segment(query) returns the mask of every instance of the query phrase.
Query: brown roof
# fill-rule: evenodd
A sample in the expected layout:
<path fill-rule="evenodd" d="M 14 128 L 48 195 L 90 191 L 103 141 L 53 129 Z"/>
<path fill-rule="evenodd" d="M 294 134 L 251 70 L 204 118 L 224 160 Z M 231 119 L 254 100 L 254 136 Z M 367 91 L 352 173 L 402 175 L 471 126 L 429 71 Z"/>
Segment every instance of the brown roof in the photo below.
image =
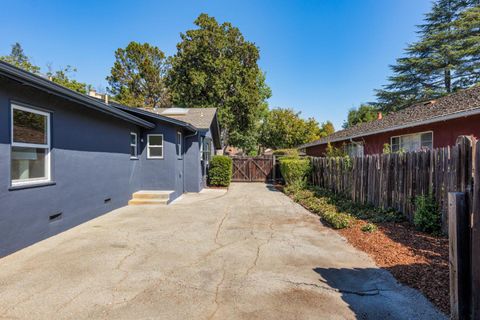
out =
<path fill-rule="evenodd" d="M 164 116 L 182 121 L 190 124 L 199 129 L 209 129 L 215 117 L 217 110 L 216 108 L 185 108 L 186 113 L 179 113 L 169 114 L 164 112 L 168 110 L 174 108 L 158 108 L 152 109 L 142 108 L 142 110 L 159 114 Z"/>
<path fill-rule="evenodd" d="M 384 115 L 382 119 L 365 123 L 361 123 L 344 130 L 338 131 L 328 136 L 307 144 L 300 146 L 301 148 L 354 138 L 384 132 L 440 121 L 461 117 L 471 114 L 480 113 L 480 86 L 475 86 L 468 89 L 462 90 L 436 100 L 420 103 L 396 112 Z"/>

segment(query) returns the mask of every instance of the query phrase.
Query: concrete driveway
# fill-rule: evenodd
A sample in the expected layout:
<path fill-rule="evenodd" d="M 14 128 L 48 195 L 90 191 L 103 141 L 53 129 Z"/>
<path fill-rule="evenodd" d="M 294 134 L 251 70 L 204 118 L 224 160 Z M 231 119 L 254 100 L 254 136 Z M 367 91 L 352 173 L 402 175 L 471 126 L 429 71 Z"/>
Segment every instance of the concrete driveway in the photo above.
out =
<path fill-rule="evenodd" d="M 233 184 L 227 193 L 215 190 L 196 195 L 188 195 L 168 206 L 124 207 L 0 260 L 0 319 L 10 319 L 226 319 L 440 319 L 444 318 L 418 291 L 399 285 L 389 273 L 377 268 L 368 256 L 352 247 L 334 231 L 323 226 L 318 219 L 277 191 L 273 191 L 263 184 Z"/>

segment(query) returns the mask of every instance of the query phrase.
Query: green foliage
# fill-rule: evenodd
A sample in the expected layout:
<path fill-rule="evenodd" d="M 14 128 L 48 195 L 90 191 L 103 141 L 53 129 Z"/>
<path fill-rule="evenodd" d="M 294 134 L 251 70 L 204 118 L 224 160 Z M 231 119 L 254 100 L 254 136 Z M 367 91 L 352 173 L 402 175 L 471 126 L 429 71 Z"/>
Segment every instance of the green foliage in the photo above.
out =
<path fill-rule="evenodd" d="M 326 121 L 321 124 L 320 131 L 320 137 L 326 137 L 334 133 L 335 131 L 335 129 L 333 123 L 330 121 Z"/>
<path fill-rule="evenodd" d="M 47 73 L 47 75 L 51 81 L 77 92 L 85 94 L 87 93 L 87 91 L 91 86 L 86 84 L 70 78 L 69 75 L 77 71 L 77 69 L 69 65 L 65 68 L 58 70 L 54 71 L 50 70 Z"/>
<path fill-rule="evenodd" d="M 268 148 L 292 148 L 318 139 L 322 136 L 322 131 L 317 121 L 312 118 L 305 120 L 300 117 L 300 112 L 296 112 L 292 109 L 288 108 L 276 108 L 268 112 L 261 127 L 260 144 Z M 326 122 L 324 130 L 333 130 Z"/>
<path fill-rule="evenodd" d="M 344 122 L 343 127 L 345 129 L 353 126 L 359 123 L 369 122 L 374 120 L 377 119 L 378 111 L 378 109 L 373 106 L 362 104 L 358 109 L 354 109 L 354 108 L 349 110 L 347 121 Z"/>
<path fill-rule="evenodd" d="M 309 159 L 301 159 L 283 158 L 279 160 L 280 164 L 280 170 L 283 177 L 287 185 L 298 186 L 305 186 L 307 178 L 310 173 L 311 168 L 311 164 Z"/>
<path fill-rule="evenodd" d="M 462 88 L 470 86 L 478 82 L 480 78 L 480 48 L 478 43 L 480 20 L 479 3 L 475 0 L 436 0 L 433 4 L 431 11 L 426 15 L 424 24 L 419 26 L 419 40 L 409 45 L 405 51 L 405 56 L 397 59 L 396 64 L 391 67 L 393 74 L 389 79 L 389 84 L 376 92 L 378 106 L 385 111 L 394 111 L 408 106 L 416 102 L 436 98 Z"/>
<path fill-rule="evenodd" d="M 400 213 L 392 209 L 383 209 L 372 206 L 372 205 L 356 203 L 351 200 L 348 196 L 341 194 L 337 194 L 329 190 L 315 187 L 310 187 L 315 193 L 317 197 L 322 197 L 328 199 L 328 203 L 334 205 L 338 211 L 344 212 L 349 215 L 360 219 L 367 220 L 373 223 L 390 222 L 399 222 L 404 220 L 404 216 Z"/>
<path fill-rule="evenodd" d="M 227 156 L 216 155 L 212 157 L 212 158 L 209 164 L 208 177 L 209 185 L 214 186 L 222 186 L 226 187 L 230 185 L 232 174 L 232 167 L 233 163 L 231 158 Z"/>
<path fill-rule="evenodd" d="M 299 158 L 299 154 L 298 149 L 290 148 L 292 149 L 281 149 L 275 150 L 273 151 L 273 155 L 278 156 L 283 156 L 293 158 Z"/>
<path fill-rule="evenodd" d="M 238 28 L 227 22 L 220 24 L 212 17 L 206 14 L 201 14 L 195 21 L 196 29 L 186 31 L 181 37 L 181 42 L 177 44 L 177 53 L 171 58 L 171 68 L 168 74 L 168 86 L 175 104 L 196 108 L 207 107 L 218 107 L 220 124 L 225 133 L 224 143 L 242 148 L 247 154 L 257 147 L 258 133 L 260 124 L 268 109 L 267 100 L 271 95 L 271 91 L 265 81 L 265 76 L 258 66 L 258 61 L 260 57 L 259 50 L 255 44 L 246 40 Z"/>
<path fill-rule="evenodd" d="M 392 152 L 391 147 L 389 143 L 385 143 L 383 146 L 383 154 L 391 154 Z"/>
<path fill-rule="evenodd" d="M 11 53 L 9 55 L 0 57 L 0 60 L 4 61 L 13 65 L 17 67 L 33 73 L 39 73 L 41 68 L 31 63 L 30 58 L 26 56 L 20 43 L 18 42 L 12 45 Z"/>
<path fill-rule="evenodd" d="M 46 74 L 50 80 L 58 84 L 75 91 L 85 94 L 91 86 L 85 83 L 79 82 L 68 76 L 77 71 L 77 69 L 69 65 L 67 67 L 54 71 L 52 70 L 51 66 L 48 66 L 48 71 Z M 41 68 L 33 64 L 28 56 L 26 56 L 21 46 L 17 41 L 12 47 L 11 52 L 8 56 L 4 56 L 0 57 L 0 60 L 2 60 L 26 71 L 34 73 L 40 73 Z"/>
<path fill-rule="evenodd" d="M 286 193 L 291 195 L 294 201 L 299 203 L 310 211 L 317 214 L 326 222 L 335 229 L 340 229 L 348 227 L 350 224 L 352 219 L 350 215 L 344 212 L 338 211 L 336 207 L 330 203 L 327 197 L 318 196 L 314 191 L 308 189 L 302 188 L 288 187 L 284 189 Z"/>
<path fill-rule="evenodd" d="M 126 105 L 136 107 L 145 107 L 149 108 L 170 106 L 169 94 L 164 81 L 167 70 L 167 61 L 164 54 L 159 48 L 146 43 L 130 42 L 125 49 L 120 48 L 115 51 L 115 61 L 111 71 L 111 75 L 106 78 L 110 86 L 109 91 L 114 96 L 117 101 Z"/>
<path fill-rule="evenodd" d="M 435 199 L 432 195 L 424 195 L 415 197 L 415 206 L 414 223 L 417 229 L 429 233 L 436 234 L 440 233 L 441 229 L 441 217 L 438 205 Z"/>
<path fill-rule="evenodd" d="M 325 154 L 328 157 L 348 157 L 348 155 L 345 150 L 345 147 L 340 147 L 342 148 L 336 147 L 335 147 L 329 142 L 327 145 L 327 146 Z"/>
<path fill-rule="evenodd" d="M 372 233 L 376 231 L 378 229 L 376 225 L 372 223 L 368 223 L 361 227 L 361 231 L 367 233 Z"/>

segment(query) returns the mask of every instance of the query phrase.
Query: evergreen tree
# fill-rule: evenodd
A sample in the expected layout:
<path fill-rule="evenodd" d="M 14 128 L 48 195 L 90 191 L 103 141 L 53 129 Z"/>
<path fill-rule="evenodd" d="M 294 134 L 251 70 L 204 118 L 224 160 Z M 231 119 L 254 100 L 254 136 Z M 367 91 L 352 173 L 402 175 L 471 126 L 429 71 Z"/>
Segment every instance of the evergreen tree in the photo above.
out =
<path fill-rule="evenodd" d="M 431 11 L 426 15 L 424 24 L 419 26 L 419 41 L 409 45 L 406 50 L 406 56 L 398 59 L 396 64 L 391 67 L 393 74 L 389 79 L 389 84 L 382 89 L 377 91 L 377 105 L 385 111 L 397 110 L 419 101 L 435 98 L 449 93 L 453 91 L 473 84 L 471 76 L 465 72 L 470 71 L 464 68 L 465 58 L 468 53 L 463 49 L 461 33 L 455 26 L 459 18 L 466 9 L 478 4 L 478 0 L 439 0 L 434 3 Z"/>
<path fill-rule="evenodd" d="M 6 56 L 1 56 L 0 59 L 17 67 L 33 73 L 39 73 L 41 68 L 33 64 L 28 56 L 26 56 L 21 45 L 18 42 L 12 45 L 11 53 Z"/>
<path fill-rule="evenodd" d="M 144 107 L 148 108 L 161 107 L 169 107 L 171 104 L 168 91 L 165 85 L 165 78 L 168 64 L 165 55 L 159 48 L 146 43 L 130 42 L 126 48 L 120 48 L 115 51 L 115 61 L 111 71 L 111 75 L 106 78 L 110 86 L 108 90 L 115 98 L 119 102 L 132 107 Z"/>

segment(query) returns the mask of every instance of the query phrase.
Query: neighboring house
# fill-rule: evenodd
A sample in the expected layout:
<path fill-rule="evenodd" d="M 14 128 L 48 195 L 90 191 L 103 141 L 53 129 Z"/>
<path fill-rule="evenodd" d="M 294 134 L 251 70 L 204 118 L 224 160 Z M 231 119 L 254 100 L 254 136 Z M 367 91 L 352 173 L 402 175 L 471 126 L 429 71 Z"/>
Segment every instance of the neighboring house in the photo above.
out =
<path fill-rule="evenodd" d="M 22 70 L 0 61 L 0 257 L 127 204 L 134 193 L 140 190 L 165 191 L 167 201 L 171 201 L 183 193 L 200 191 L 205 185 L 205 167 L 209 157 L 220 147 L 220 133 L 215 109 L 207 109 L 202 116 L 192 109 L 182 111 L 189 115 L 182 121 L 172 116 L 134 109 L 114 104 L 106 104 L 101 100 L 69 90 L 44 78 Z"/>
<path fill-rule="evenodd" d="M 311 156 L 321 156 L 325 155 L 328 143 L 337 148 L 344 148 L 349 154 L 358 156 L 382 153 L 387 143 L 392 152 L 403 151 L 413 151 L 450 146 L 454 145 L 458 136 L 463 135 L 471 135 L 480 139 L 480 85 L 454 93 L 439 99 L 418 104 L 394 113 L 383 116 L 379 114 L 378 119 L 367 123 L 362 123 L 334 133 L 329 136 L 298 147 Z"/>

